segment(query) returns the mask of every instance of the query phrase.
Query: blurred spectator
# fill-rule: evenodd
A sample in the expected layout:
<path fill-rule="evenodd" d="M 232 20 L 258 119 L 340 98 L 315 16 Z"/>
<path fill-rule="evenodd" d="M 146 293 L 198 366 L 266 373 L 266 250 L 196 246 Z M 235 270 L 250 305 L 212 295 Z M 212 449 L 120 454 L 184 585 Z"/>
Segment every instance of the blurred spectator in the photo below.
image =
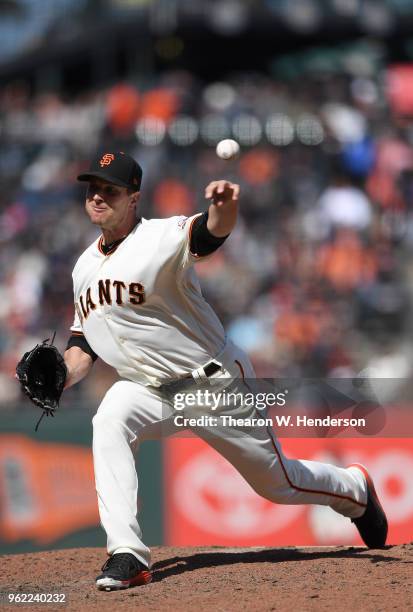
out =
<path fill-rule="evenodd" d="M 154 190 L 153 198 L 154 214 L 159 217 L 167 217 L 181 214 L 189 216 L 194 212 L 194 206 L 193 197 L 190 191 L 186 185 L 176 179 L 162 179 Z"/>
<path fill-rule="evenodd" d="M 377 271 L 376 255 L 374 250 L 363 245 L 361 240 L 353 230 L 343 228 L 338 230 L 333 241 L 321 247 L 317 255 L 316 266 L 316 271 L 320 277 L 328 282 L 335 291 L 340 292 L 346 292 L 354 290 L 358 287 L 373 281 L 375 278 Z"/>
<path fill-rule="evenodd" d="M 320 224 L 319 231 L 323 231 L 322 227 L 324 224 L 324 238 L 333 230 L 339 228 L 349 228 L 361 232 L 366 231 L 370 226 L 372 222 L 372 208 L 370 203 L 364 192 L 354 184 L 350 176 L 338 167 L 334 173 L 331 184 L 327 188 L 322 194 L 318 203 L 318 211 Z"/>
<path fill-rule="evenodd" d="M 139 115 L 139 110 L 140 98 L 136 88 L 126 84 L 118 84 L 109 90 L 106 103 L 106 115 L 108 124 L 114 135 L 123 134 L 127 134 L 133 130 Z"/>

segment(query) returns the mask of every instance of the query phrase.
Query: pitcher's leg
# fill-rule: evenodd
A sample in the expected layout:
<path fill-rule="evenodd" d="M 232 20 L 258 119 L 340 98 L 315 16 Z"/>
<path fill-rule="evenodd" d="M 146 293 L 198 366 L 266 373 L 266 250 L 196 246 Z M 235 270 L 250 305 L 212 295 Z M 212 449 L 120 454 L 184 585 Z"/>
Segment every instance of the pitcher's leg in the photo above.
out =
<path fill-rule="evenodd" d="M 150 428 L 162 419 L 161 401 L 145 387 L 128 381 L 119 381 L 107 392 L 93 420 L 93 452 L 95 477 L 101 523 L 107 535 L 107 549 L 109 555 L 122 552 L 132 552 L 146 567 L 150 565 L 150 550 L 142 541 L 142 535 L 137 516 L 138 482 L 134 457 L 140 440 Z"/>
<path fill-rule="evenodd" d="M 312 461 L 289 459 L 285 457 L 277 440 L 265 427 L 252 429 L 249 434 L 231 431 L 227 428 L 204 431 L 197 430 L 197 434 L 230 462 L 258 494 L 273 502 L 284 504 L 317 504 L 329 506 L 344 516 L 355 518 L 361 516 L 365 511 L 367 499 L 367 490 L 365 480 L 357 468 L 340 468 L 333 465 Z"/>
<path fill-rule="evenodd" d="M 313 504 L 328 505 L 338 512 L 351 518 L 359 517 L 365 512 L 367 501 L 367 488 L 365 479 L 357 468 L 341 468 L 333 465 L 312 461 L 288 459 L 283 454 L 281 446 L 272 429 L 264 426 L 242 430 L 232 430 L 228 428 L 220 428 L 200 435 L 230 461 L 257 492 L 272 501 L 285 504 Z M 245 393 L 249 390 L 249 383 L 256 375 L 246 355 L 236 347 L 232 346 L 227 361 L 227 367 L 238 380 L 239 389 Z M 266 415 L 256 413 L 248 416 L 262 417 Z"/>
<path fill-rule="evenodd" d="M 359 470 L 355 468 L 342 468 L 331 464 L 314 461 L 293 459 L 289 459 L 284 456 L 279 442 L 273 432 L 269 429 L 269 435 L 276 457 L 276 469 L 279 479 L 284 482 L 286 488 L 281 495 L 282 499 L 278 503 L 301 504 L 316 504 L 329 506 L 342 515 L 352 518 L 360 517 L 365 511 L 367 500 L 367 491 L 366 482 Z"/>

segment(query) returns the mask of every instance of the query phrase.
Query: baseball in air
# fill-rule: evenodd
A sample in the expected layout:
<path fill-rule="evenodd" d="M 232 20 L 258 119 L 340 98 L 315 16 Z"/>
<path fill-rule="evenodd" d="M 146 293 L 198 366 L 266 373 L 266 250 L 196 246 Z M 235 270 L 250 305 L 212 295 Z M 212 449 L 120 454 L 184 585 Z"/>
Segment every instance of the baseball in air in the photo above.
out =
<path fill-rule="evenodd" d="M 231 139 L 225 139 L 220 141 L 217 145 L 216 149 L 216 153 L 218 157 L 224 160 L 229 160 L 233 159 L 237 157 L 240 151 L 240 146 L 235 140 Z"/>

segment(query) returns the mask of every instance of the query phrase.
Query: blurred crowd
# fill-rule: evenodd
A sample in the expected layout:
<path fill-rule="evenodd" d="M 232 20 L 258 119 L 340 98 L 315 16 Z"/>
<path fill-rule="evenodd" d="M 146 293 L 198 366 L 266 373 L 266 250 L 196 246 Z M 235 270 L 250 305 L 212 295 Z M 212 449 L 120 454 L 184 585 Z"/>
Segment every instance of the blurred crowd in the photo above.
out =
<path fill-rule="evenodd" d="M 287 83 L 260 74 L 237 74 L 220 83 L 201 83 L 190 72 L 169 72 L 151 82 L 122 83 L 72 96 L 50 92 L 31 94 L 24 82 L 11 83 L 0 93 L 1 175 L 0 215 L 0 404 L 5 408 L 21 398 L 13 375 L 16 362 L 25 350 L 57 331 L 56 342 L 64 350 L 73 316 L 71 272 L 78 255 L 99 235 L 84 213 L 84 187 L 74 179 L 97 151 L 116 147 L 133 155 L 144 168 L 141 213 L 145 218 L 192 214 L 205 209 L 204 188 L 211 179 L 224 178 L 241 183 L 240 220 L 229 241 L 207 262 L 197 265 L 205 296 L 218 313 L 231 338 L 249 353 L 259 375 L 267 377 L 349 377 L 369 367 L 378 376 L 403 378 L 411 372 L 413 361 L 408 334 L 411 328 L 410 306 L 413 284 L 413 108 L 411 72 L 395 66 L 374 77 L 336 75 L 307 77 Z M 71 400 L 97 401 L 116 375 L 98 361 L 90 377 L 67 394 Z M 239 159 L 225 162 L 215 156 L 215 144 L 224 137 L 235 137 L 242 145 Z"/>

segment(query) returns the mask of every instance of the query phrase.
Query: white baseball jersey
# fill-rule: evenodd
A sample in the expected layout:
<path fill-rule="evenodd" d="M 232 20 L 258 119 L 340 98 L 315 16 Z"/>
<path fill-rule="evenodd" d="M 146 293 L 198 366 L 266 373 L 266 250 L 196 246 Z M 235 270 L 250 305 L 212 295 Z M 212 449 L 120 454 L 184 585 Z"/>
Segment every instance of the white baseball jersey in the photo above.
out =
<path fill-rule="evenodd" d="M 158 386 L 167 378 L 181 376 L 204 364 L 221 351 L 225 343 L 225 333 L 221 323 L 202 295 L 198 279 L 192 264 L 200 258 L 190 252 L 191 229 L 196 215 L 190 218 L 174 217 L 163 219 L 142 219 L 116 249 L 105 255 L 102 249 L 102 235 L 79 258 L 73 270 L 75 317 L 71 332 L 82 332 L 95 353 L 118 371 L 120 377 L 148 385 Z"/>

